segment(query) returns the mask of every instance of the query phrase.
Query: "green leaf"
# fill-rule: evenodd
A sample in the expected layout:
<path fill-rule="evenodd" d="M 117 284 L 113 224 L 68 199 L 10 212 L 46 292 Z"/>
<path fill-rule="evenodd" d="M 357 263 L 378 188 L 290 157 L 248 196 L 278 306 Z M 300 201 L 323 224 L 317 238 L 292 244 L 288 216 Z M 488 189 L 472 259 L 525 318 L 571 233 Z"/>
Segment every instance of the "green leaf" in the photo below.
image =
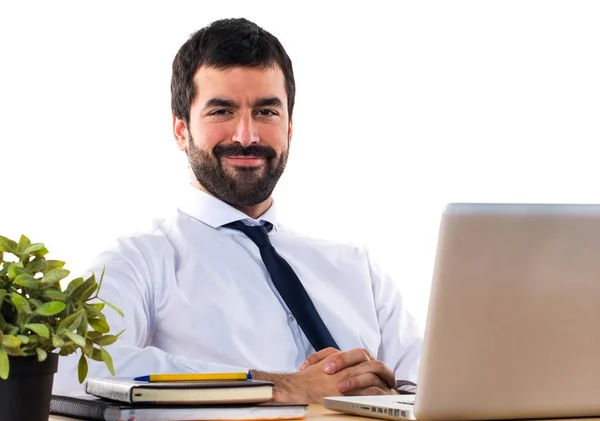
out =
<path fill-rule="evenodd" d="M 21 262 L 17 262 L 15 263 L 11 263 L 8 268 L 8 275 L 9 279 L 13 280 L 18 276 L 23 273 L 26 273 L 23 267 L 23 263 Z"/>
<path fill-rule="evenodd" d="M 87 336 L 89 339 L 93 339 L 98 338 L 103 336 L 102 332 L 94 331 L 89 331 L 87 332 Z"/>
<path fill-rule="evenodd" d="M 101 312 L 103 311 L 105 307 L 105 303 L 101 303 L 103 302 L 99 303 L 95 303 L 89 304 L 87 305 L 95 308 L 99 311 Z"/>
<path fill-rule="evenodd" d="M 86 338 L 86 345 L 83 349 L 83 353 L 87 355 L 91 355 L 89 354 L 93 351 L 94 343 L 88 338 Z"/>
<path fill-rule="evenodd" d="M 22 335 L 17 335 L 17 337 L 23 345 L 27 345 L 30 341 L 29 337 Z"/>
<path fill-rule="evenodd" d="M 2 236 L 0 236 L 0 251 L 5 252 L 6 252 L 17 255 L 17 243 L 14 241 Z"/>
<path fill-rule="evenodd" d="M 39 283 L 32 275 L 25 273 L 23 273 L 19 275 L 14 279 L 13 284 L 24 287 L 29 288 L 36 289 L 39 287 Z"/>
<path fill-rule="evenodd" d="M 68 276 L 70 272 L 68 270 L 62 269 L 52 269 L 45 274 L 41 281 L 44 284 L 54 284 L 58 282 Z"/>
<path fill-rule="evenodd" d="M 45 273 L 55 269 L 60 269 L 64 267 L 65 263 L 65 262 L 57 260 L 46 260 L 46 264 Z"/>
<path fill-rule="evenodd" d="M 22 254 L 31 244 L 31 242 L 28 237 L 24 236 L 26 235 L 21 235 L 19 242 L 17 245 L 17 252 L 18 254 Z"/>
<path fill-rule="evenodd" d="M 36 334 L 31 334 L 28 338 L 29 340 L 28 345 L 32 350 L 35 346 L 34 345 L 38 344 L 46 339 L 44 338 L 43 338 Z"/>
<path fill-rule="evenodd" d="M 101 353 L 102 359 L 105 363 L 109 371 L 113 376 L 115 375 L 115 371 L 112 358 L 109 353 L 105 350 L 101 348 Z"/>
<path fill-rule="evenodd" d="M 0 344 L 2 344 L 4 336 L 1 329 L 0 330 Z"/>
<path fill-rule="evenodd" d="M 79 325 L 75 326 L 76 330 L 76 334 L 77 333 L 82 336 L 86 336 L 86 335 L 88 331 L 88 318 L 87 313 L 84 312 L 82 315 L 81 321 Z"/>
<path fill-rule="evenodd" d="M 54 300 L 62 301 L 66 298 L 65 294 L 57 288 L 52 287 L 45 289 L 42 295 L 44 296 L 42 297 L 48 298 Z"/>
<path fill-rule="evenodd" d="M 36 353 L 38 358 L 38 361 L 41 362 L 45 361 L 47 357 L 47 352 L 44 350 L 38 347 L 39 348 L 35 348 Z"/>
<path fill-rule="evenodd" d="M 8 355 L 11 356 L 17 357 L 26 356 L 23 350 L 24 349 L 18 348 L 20 347 L 14 348 L 5 347 L 5 349 Z"/>
<path fill-rule="evenodd" d="M 95 283 L 95 284 L 91 286 L 81 294 L 81 295 L 78 299 L 82 301 L 87 301 L 96 291 L 98 287 L 98 284 Z"/>
<path fill-rule="evenodd" d="M 7 380 L 9 373 L 9 365 L 8 356 L 6 351 L 2 345 L 0 345 L 0 378 L 4 380 Z"/>
<path fill-rule="evenodd" d="M 4 300 L 4 298 L 8 295 L 8 291 L 4 289 L 0 289 L 0 306 Z"/>
<path fill-rule="evenodd" d="M 84 280 L 82 277 L 80 277 L 75 279 L 74 279 L 68 283 L 68 284 L 65 291 L 66 291 L 67 294 L 69 294 L 78 287 L 82 284 L 83 284 Z"/>
<path fill-rule="evenodd" d="M 50 338 L 50 332 L 47 326 L 43 324 L 33 323 L 31 324 L 25 324 L 25 328 L 30 330 L 42 337 L 48 339 Z"/>
<path fill-rule="evenodd" d="M 65 344 L 64 340 L 60 337 L 57 335 L 52 335 L 52 344 L 54 348 L 62 348 Z"/>
<path fill-rule="evenodd" d="M 97 318 L 102 320 L 106 320 L 106 316 L 99 310 L 96 307 L 84 304 L 84 307 L 87 313 L 89 319 L 93 318 Z"/>
<path fill-rule="evenodd" d="M 85 356 L 85 354 L 82 354 L 79 360 L 78 367 L 78 378 L 80 383 L 84 383 L 83 382 L 87 376 L 88 371 L 88 367 L 87 360 Z"/>
<path fill-rule="evenodd" d="M 84 338 L 81 336 L 75 333 L 66 330 L 65 334 L 68 338 L 72 340 L 74 343 L 80 347 L 84 348 L 86 346 L 86 342 Z"/>
<path fill-rule="evenodd" d="M 22 255 L 30 255 L 35 252 L 39 251 L 45 248 L 43 243 L 35 243 L 30 245 L 21 252 Z"/>
<path fill-rule="evenodd" d="M 96 331 L 103 333 L 108 333 L 110 330 L 110 328 L 106 321 L 101 319 L 89 319 L 88 322 L 92 328 Z"/>
<path fill-rule="evenodd" d="M 78 346 L 71 342 L 68 342 L 62 347 L 59 353 L 59 355 L 66 356 L 71 354 L 74 353 Z"/>
<path fill-rule="evenodd" d="M 101 349 L 97 348 L 94 348 L 90 357 L 92 359 L 96 361 L 102 362 L 103 360 Z"/>
<path fill-rule="evenodd" d="M 94 274 L 92 274 L 87 280 L 70 292 L 69 296 L 73 298 L 74 299 L 79 300 L 83 295 L 85 293 L 91 288 L 94 287 L 94 291 L 98 286 L 96 282 Z"/>
<path fill-rule="evenodd" d="M 28 269 L 33 273 L 31 274 L 35 274 L 41 271 L 46 268 L 46 263 L 45 259 L 37 257 L 27 264 L 26 265 L 27 269 Z"/>
<path fill-rule="evenodd" d="M 3 342 L 2 340 L 2 345 L 7 348 L 16 348 L 20 346 L 21 342 L 16 336 L 12 335 L 4 335 Z"/>
<path fill-rule="evenodd" d="M 104 265 L 100 276 L 99 283 L 99 284 L 96 295 L 94 298 L 97 298 L 99 292 L 101 288 L 105 274 L 106 267 Z"/>
<path fill-rule="evenodd" d="M 19 313 L 31 314 L 31 309 L 29 303 L 26 298 L 16 293 L 10 293 L 10 297 L 12 302 L 16 308 Z"/>
<path fill-rule="evenodd" d="M 50 316 L 55 315 L 61 312 L 65 309 L 66 305 L 64 302 L 56 301 L 52 301 L 43 304 L 35 310 L 35 313 L 44 316 Z"/>
<path fill-rule="evenodd" d="M 48 249 L 44 247 L 41 248 L 30 253 L 34 256 L 37 257 L 42 257 L 49 253 Z"/>
<path fill-rule="evenodd" d="M 93 342 L 98 345 L 103 346 L 108 346 L 114 343 L 118 340 L 118 336 L 116 335 L 106 335 L 101 337 L 93 339 Z"/>
<path fill-rule="evenodd" d="M 77 328 L 81 323 L 82 318 L 85 311 L 86 310 L 82 309 L 66 317 L 59 323 L 57 331 L 60 332 L 67 331 L 65 330 L 71 331 Z"/>
<path fill-rule="evenodd" d="M 110 307 L 123 317 L 124 317 L 124 313 L 118 306 L 100 298 L 97 299 L 99 299 L 104 303 Z"/>

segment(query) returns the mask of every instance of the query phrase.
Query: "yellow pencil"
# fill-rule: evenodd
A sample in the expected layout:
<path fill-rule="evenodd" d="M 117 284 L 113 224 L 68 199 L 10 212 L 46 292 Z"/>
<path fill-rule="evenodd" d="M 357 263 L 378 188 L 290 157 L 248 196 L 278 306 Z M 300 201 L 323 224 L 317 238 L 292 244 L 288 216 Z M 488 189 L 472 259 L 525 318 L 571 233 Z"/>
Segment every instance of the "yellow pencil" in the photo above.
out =
<path fill-rule="evenodd" d="M 167 382 L 190 381 L 209 381 L 232 380 L 249 380 L 252 378 L 250 373 L 242 372 L 234 372 L 230 373 L 171 373 L 151 374 L 134 378 L 135 381 L 158 382 Z"/>

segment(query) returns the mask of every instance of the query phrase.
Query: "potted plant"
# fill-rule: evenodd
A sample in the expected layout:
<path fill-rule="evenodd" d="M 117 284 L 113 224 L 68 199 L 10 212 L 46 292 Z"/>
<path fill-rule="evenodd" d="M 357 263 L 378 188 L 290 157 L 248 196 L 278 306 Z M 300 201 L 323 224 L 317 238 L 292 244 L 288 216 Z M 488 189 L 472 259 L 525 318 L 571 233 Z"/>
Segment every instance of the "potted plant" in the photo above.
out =
<path fill-rule="evenodd" d="M 81 355 L 78 365 L 78 375 L 80 384 L 86 378 L 88 370 L 87 358 L 104 362 L 111 373 L 115 374 L 112 359 L 104 347 L 114 343 L 122 332 L 116 335 L 109 335 L 110 328 L 103 313 L 106 304 L 123 316 L 122 310 L 98 297 L 104 271 L 97 283 L 93 273 L 86 279 L 81 277 L 73 280 L 63 289 L 60 282 L 70 274 L 63 267 L 65 263 L 57 260 L 46 260 L 45 256 L 48 252 L 43 243 L 33 243 L 23 234 L 18 243 L 0 235 L 0 410 L 2 421 L 47 421 L 53 381 L 57 368 L 59 355 L 65 356 L 80 351 Z"/>

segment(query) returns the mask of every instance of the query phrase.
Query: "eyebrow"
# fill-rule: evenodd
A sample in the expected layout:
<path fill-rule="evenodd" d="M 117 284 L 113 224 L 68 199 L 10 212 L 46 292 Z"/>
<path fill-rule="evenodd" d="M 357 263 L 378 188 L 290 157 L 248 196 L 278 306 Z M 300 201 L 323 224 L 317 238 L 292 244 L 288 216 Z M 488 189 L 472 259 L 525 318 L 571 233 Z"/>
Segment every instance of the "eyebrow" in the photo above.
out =
<path fill-rule="evenodd" d="M 207 101 L 204 108 L 221 107 L 225 107 L 236 108 L 240 106 L 235 101 L 219 97 L 215 97 Z M 270 97 L 260 98 L 253 103 L 253 108 L 259 107 L 270 106 L 276 107 L 283 108 L 283 104 L 280 98 L 276 96 L 272 96 Z"/>
<path fill-rule="evenodd" d="M 254 102 L 253 106 L 256 107 L 271 106 L 281 108 L 283 108 L 283 104 L 281 100 L 277 97 L 276 96 L 272 96 L 272 97 L 261 98 Z"/>

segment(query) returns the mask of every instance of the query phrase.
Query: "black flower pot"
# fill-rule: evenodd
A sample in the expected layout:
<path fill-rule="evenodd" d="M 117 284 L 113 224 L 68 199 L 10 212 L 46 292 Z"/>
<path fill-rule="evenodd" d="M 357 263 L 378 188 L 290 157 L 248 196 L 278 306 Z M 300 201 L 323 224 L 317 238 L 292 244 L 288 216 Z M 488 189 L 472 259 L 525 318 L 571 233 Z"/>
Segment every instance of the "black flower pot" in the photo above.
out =
<path fill-rule="evenodd" d="M 45 362 L 38 362 L 37 357 L 9 357 L 10 372 L 7 380 L 0 379 L 0 420 L 5 421 L 47 421 L 49 417 L 49 408 L 54 376 L 57 370 L 59 354 L 49 353 Z"/>

